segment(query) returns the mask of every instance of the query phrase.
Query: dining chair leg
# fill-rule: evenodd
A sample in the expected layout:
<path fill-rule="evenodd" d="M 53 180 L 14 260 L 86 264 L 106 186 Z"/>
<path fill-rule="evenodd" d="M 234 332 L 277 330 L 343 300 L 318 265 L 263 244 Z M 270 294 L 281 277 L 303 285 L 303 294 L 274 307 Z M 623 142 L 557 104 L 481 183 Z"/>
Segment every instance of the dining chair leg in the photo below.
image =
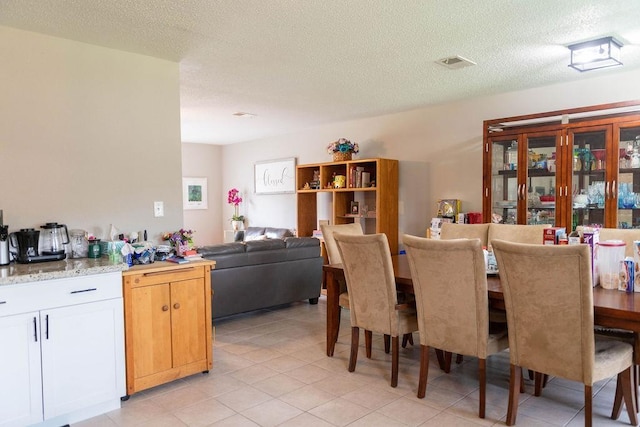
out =
<path fill-rule="evenodd" d="M 455 363 L 457 364 L 461 364 L 463 360 L 463 355 L 459 354 L 457 354 Z"/>
<path fill-rule="evenodd" d="M 612 410 L 611 418 L 615 420 L 619 418 L 622 409 L 623 395 L 622 386 L 622 382 L 619 374 L 616 381 L 616 389 L 614 398 L 614 402 Z"/>
<path fill-rule="evenodd" d="M 337 309 L 338 315 L 337 320 L 336 329 L 338 332 L 338 333 L 335 334 L 335 338 L 333 343 L 334 345 L 337 343 L 338 339 L 339 332 L 340 324 L 341 312 L 341 308 L 339 305 Z"/>
<path fill-rule="evenodd" d="M 585 427 L 592 427 L 592 414 L 593 410 L 592 403 L 593 397 L 592 390 L 592 386 L 586 385 L 585 384 L 584 389 L 585 411 L 584 409 L 585 417 Z"/>
<path fill-rule="evenodd" d="M 398 379 L 399 355 L 399 338 L 400 337 L 396 336 L 391 338 L 392 344 L 392 364 L 391 387 L 397 387 Z"/>
<path fill-rule="evenodd" d="M 543 381 L 543 374 L 539 372 L 535 372 L 534 375 L 535 379 L 534 384 L 534 396 L 541 396 Z"/>
<path fill-rule="evenodd" d="M 413 345 L 413 337 L 412 333 L 408 333 L 403 335 L 402 343 L 402 347 L 406 349 L 407 343 L 411 343 L 409 344 Z"/>
<path fill-rule="evenodd" d="M 365 342 L 366 356 L 367 358 L 371 359 L 372 355 L 372 331 L 366 329 L 364 333 L 365 337 Z"/>
<path fill-rule="evenodd" d="M 479 381 L 479 418 L 485 418 L 486 396 L 486 359 L 478 359 Z"/>
<path fill-rule="evenodd" d="M 446 350 L 444 354 L 445 356 L 445 364 L 444 371 L 445 373 L 449 373 L 450 372 L 452 357 L 452 353 L 450 352 L 446 352 Z"/>
<path fill-rule="evenodd" d="M 387 355 L 390 351 L 390 335 L 384 334 L 384 350 Z"/>
<path fill-rule="evenodd" d="M 522 374 L 522 368 L 520 368 L 520 393 L 525 393 L 525 388 L 524 377 Z"/>
<path fill-rule="evenodd" d="M 359 340 L 359 327 L 352 327 L 351 345 L 351 349 L 349 363 L 348 372 L 354 372 L 357 359 Z"/>
<path fill-rule="evenodd" d="M 445 369 L 445 362 L 444 351 L 439 349 L 435 349 L 435 351 L 440 369 L 444 371 Z"/>
<path fill-rule="evenodd" d="M 611 418 L 615 420 L 619 418 L 621 412 L 623 399 L 627 408 L 627 412 L 632 425 L 637 425 L 638 421 L 637 414 L 637 408 L 635 405 L 636 398 L 635 396 L 636 392 L 632 377 L 633 376 L 632 371 L 633 367 L 632 367 L 618 374 L 613 408 Z"/>
<path fill-rule="evenodd" d="M 421 399 L 425 397 L 426 391 L 428 373 L 429 365 L 429 347 L 427 346 L 421 345 L 420 367 L 419 380 L 418 390 L 417 397 Z"/>
<path fill-rule="evenodd" d="M 638 411 L 637 400 L 637 388 L 634 382 L 633 374 L 634 366 L 633 366 L 628 369 L 629 373 L 627 375 L 626 371 L 619 374 L 619 378 L 620 377 L 623 384 L 623 392 L 625 403 L 627 407 L 627 411 L 630 421 L 632 425 L 638 425 L 638 419 L 637 415 Z"/>
<path fill-rule="evenodd" d="M 510 426 L 514 425 L 516 421 L 518 405 L 519 396 L 518 387 L 521 385 L 522 375 L 521 367 L 511 364 L 510 365 L 509 399 L 508 410 L 506 420 L 506 424 Z"/>

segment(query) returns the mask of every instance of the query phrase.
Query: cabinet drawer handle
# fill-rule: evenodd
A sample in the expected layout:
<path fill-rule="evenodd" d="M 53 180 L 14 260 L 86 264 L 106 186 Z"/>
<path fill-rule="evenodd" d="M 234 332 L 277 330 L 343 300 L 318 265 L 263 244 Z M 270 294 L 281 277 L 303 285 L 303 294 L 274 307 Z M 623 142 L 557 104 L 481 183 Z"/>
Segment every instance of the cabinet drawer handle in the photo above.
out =
<path fill-rule="evenodd" d="M 146 277 L 160 275 L 164 275 L 168 273 L 179 273 L 195 269 L 195 267 L 187 267 L 189 268 L 176 269 L 169 272 L 165 271 L 162 271 L 145 273 L 142 275 Z"/>
<path fill-rule="evenodd" d="M 96 288 L 89 288 L 87 289 L 72 291 L 69 293 L 74 294 L 88 292 L 95 291 L 98 289 Z"/>
<path fill-rule="evenodd" d="M 173 307 L 175 308 L 173 309 L 178 309 L 180 308 L 180 304 L 179 303 L 175 303 Z"/>
<path fill-rule="evenodd" d="M 168 311 L 169 309 L 168 305 L 164 305 L 162 308 L 162 311 Z"/>
<path fill-rule="evenodd" d="M 6 301 L 0 301 L 0 304 L 5 304 L 8 302 Z"/>
<path fill-rule="evenodd" d="M 33 317 L 34 336 L 34 341 L 37 342 L 38 342 L 38 334 L 37 325 L 37 321 L 36 317 Z"/>

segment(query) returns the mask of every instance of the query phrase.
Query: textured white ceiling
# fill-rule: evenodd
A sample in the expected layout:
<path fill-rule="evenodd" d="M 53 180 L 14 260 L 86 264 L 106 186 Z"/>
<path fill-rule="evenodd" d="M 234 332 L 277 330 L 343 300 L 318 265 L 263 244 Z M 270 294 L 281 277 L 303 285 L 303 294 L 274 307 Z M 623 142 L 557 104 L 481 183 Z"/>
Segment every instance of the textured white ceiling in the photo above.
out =
<path fill-rule="evenodd" d="M 324 123 L 408 110 L 443 102 L 579 79 L 640 67 L 640 0 L 252 0 L 0 0 L 0 25 L 4 25 L 179 62 L 181 74 L 181 114 L 183 142 L 226 144 L 281 134 Z M 581 73 L 567 67 L 569 53 L 566 44 L 612 34 L 625 44 L 622 52 L 624 67 Z M 447 69 L 433 61 L 457 54 L 476 62 L 476 66 L 455 70 Z M 249 119 L 231 115 L 240 110 L 258 115 Z"/>

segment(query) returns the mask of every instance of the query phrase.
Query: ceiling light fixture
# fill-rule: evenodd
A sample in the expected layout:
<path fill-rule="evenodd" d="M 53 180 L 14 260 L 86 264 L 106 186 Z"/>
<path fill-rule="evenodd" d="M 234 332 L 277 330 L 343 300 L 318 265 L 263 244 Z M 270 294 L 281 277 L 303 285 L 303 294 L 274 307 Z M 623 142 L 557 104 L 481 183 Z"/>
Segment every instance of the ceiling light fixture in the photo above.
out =
<path fill-rule="evenodd" d="M 232 114 L 235 116 L 245 118 L 250 118 L 258 116 L 255 114 L 245 112 L 236 112 Z"/>
<path fill-rule="evenodd" d="M 602 68 L 622 65 L 620 52 L 623 45 L 612 37 L 606 37 L 598 39 L 582 42 L 567 46 L 571 51 L 571 62 L 569 66 L 581 72 Z"/>

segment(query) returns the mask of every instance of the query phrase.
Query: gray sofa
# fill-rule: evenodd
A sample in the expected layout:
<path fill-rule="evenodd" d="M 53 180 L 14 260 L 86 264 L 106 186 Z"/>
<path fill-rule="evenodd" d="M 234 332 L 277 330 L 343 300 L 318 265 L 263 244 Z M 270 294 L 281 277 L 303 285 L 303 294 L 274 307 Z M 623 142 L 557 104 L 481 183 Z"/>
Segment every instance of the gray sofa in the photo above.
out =
<path fill-rule="evenodd" d="M 202 247 L 197 250 L 204 258 L 217 261 L 215 268 L 211 273 L 212 288 L 214 293 L 212 299 L 212 318 L 218 318 L 244 312 L 276 306 L 306 299 L 313 304 L 317 304 L 321 289 L 323 259 L 320 254 L 319 240 L 311 237 L 291 237 L 275 238 L 291 233 L 287 230 L 263 228 L 265 234 L 275 237 Z"/>

